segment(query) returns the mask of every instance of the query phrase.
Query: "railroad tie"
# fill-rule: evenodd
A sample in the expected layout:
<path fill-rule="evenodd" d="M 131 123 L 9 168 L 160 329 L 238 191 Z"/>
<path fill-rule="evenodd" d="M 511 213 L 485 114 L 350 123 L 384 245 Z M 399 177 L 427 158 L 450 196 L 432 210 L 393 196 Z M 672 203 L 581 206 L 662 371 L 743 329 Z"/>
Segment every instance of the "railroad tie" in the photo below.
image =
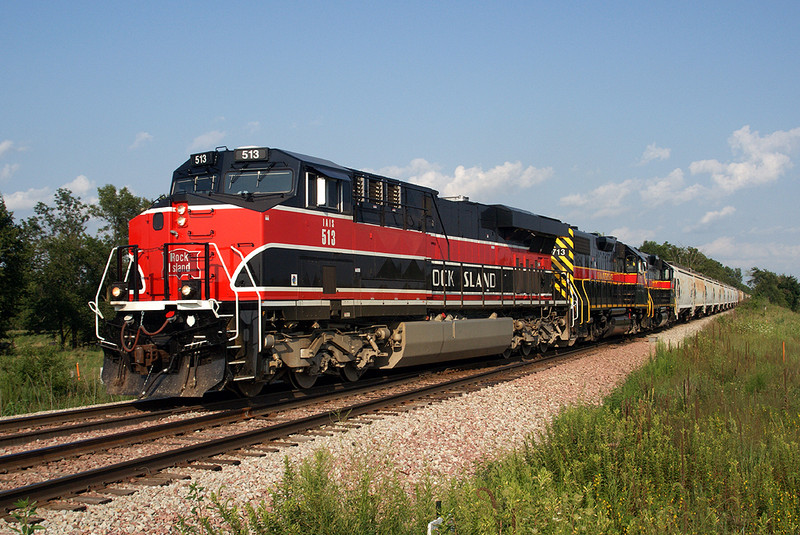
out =
<path fill-rule="evenodd" d="M 133 494 L 138 491 L 133 489 L 117 488 L 107 488 L 99 490 L 98 489 L 98 493 L 111 495 L 116 496 L 129 496 Z"/>
<path fill-rule="evenodd" d="M 190 468 L 211 471 L 222 471 L 222 466 L 218 464 L 199 463 L 195 463 L 187 466 Z"/>
<path fill-rule="evenodd" d="M 248 446 L 248 448 L 253 450 L 262 451 L 266 453 L 270 453 L 279 452 L 280 448 L 275 447 L 261 444 L 255 444 L 257 445 Z"/>
<path fill-rule="evenodd" d="M 109 503 L 112 501 L 110 497 L 93 494 L 80 494 L 69 498 L 72 500 L 84 503 L 88 505 L 99 505 Z"/>
<path fill-rule="evenodd" d="M 213 462 L 219 464 L 226 465 L 230 465 L 237 466 L 241 464 L 241 461 L 237 459 L 219 459 L 215 458 L 213 459 L 209 459 Z"/>
<path fill-rule="evenodd" d="M 298 442 L 292 442 L 282 441 L 274 440 L 276 441 L 271 441 L 270 440 L 269 445 L 282 447 L 293 447 L 298 446 Z"/>
<path fill-rule="evenodd" d="M 257 458 L 264 457 L 266 453 L 253 451 L 238 450 L 232 453 L 235 455 L 245 457 L 252 457 Z"/>
<path fill-rule="evenodd" d="M 170 484 L 174 482 L 174 479 L 169 478 L 165 478 L 154 476 L 148 476 L 148 477 L 129 482 L 133 485 L 152 486 L 165 486 Z"/>
<path fill-rule="evenodd" d="M 51 510 L 64 511 L 82 512 L 87 510 L 87 505 L 84 503 L 79 503 L 72 501 L 65 500 L 67 501 L 57 501 L 47 502 L 44 507 Z"/>

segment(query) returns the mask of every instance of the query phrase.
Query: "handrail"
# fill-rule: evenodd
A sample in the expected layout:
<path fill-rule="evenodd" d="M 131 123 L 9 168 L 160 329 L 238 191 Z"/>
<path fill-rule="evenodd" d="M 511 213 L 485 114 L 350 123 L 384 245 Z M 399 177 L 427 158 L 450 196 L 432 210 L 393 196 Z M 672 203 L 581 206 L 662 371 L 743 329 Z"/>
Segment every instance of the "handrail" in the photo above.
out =
<path fill-rule="evenodd" d="M 261 308 L 261 291 L 255 290 L 257 296 L 258 304 L 257 320 L 258 322 L 258 352 L 260 353 L 262 349 L 262 323 L 260 318 Z M 231 245 L 231 250 L 238 254 L 242 258 L 243 266 L 247 273 L 254 288 L 256 287 L 256 283 L 243 254 L 235 247 Z M 236 297 L 237 319 L 236 324 L 237 328 L 236 332 L 238 337 L 238 314 L 239 292 L 235 287 L 233 281 L 231 281 L 231 287 Z M 254 291 L 252 290 L 244 290 L 247 291 Z M 235 338 L 229 340 L 229 341 L 235 339 Z"/>
<path fill-rule="evenodd" d="M 165 243 L 163 247 L 164 257 L 164 299 L 169 300 L 168 265 L 168 254 L 171 247 L 192 245 L 204 247 L 204 292 L 206 300 L 212 303 L 211 309 L 215 316 L 219 318 L 219 311 L 218 302 L 210 296 L 210 248 L 214 249 L 221 267 L 226 276 L 229 286 L 235 297 L 235 328 L 234 335 L 228 341 L 235 340 L 239 335 L 239 323 L 240 293 L 255 292 L 258 303 L 258 310 L 260 311 L 262 304 L 261 292 L 255 288 L 255 279 L 248 265 L 244 264 L 244 268 L 252 284 L 252 288 L 236 288 L 232 276 L 218 245 L 214 242 L 197 243 L 193 242 L 177 242 L 175 243 Z M 112 247 L 108 256 L 94 300 L 87 303 L 95 316 L 95 335 L 100 342 L 118 349 L 119 345 L 109 341 L 101 335 L 99 322 L 105 319 L 99 307 L 100 297 L 114 257 L 124 249 L 139 248 L 134 245 Z M 258 347 L 261 352 L 263 343 L 261 322 L 259 320 L 258 339 Z M 235 247 L 231 245 L 231 250 L 237 254 L 244 262 L 245 256 Z M 125 275 L 126 283 L 130 277 L 130 265 Z M 137 266 L 137 260 L 134 256 L 131 266 Z M 135 288 L 136 295 L 138 299 L 138 288 Z M 137 272 L 131 280 L 136 280 Z M 217 307 L 212 304 L 217 302 Z"/>
<path fill-rule="evenodd" d="M 101 342 L 110 343 L 105 338 L 100 335 L 99 326 L 99 320 L 104 318 L 99 308 L 100 293 L 101 293 L 108 271 L 112 259 L 117 249 L 116 247 L 111 250 L 95 297 L 95 301 L 90 301 L 88 305 L 95 315 L 95 330 L 96 336 Z M 113 347 L 118 347 L 115 343 Z"/>

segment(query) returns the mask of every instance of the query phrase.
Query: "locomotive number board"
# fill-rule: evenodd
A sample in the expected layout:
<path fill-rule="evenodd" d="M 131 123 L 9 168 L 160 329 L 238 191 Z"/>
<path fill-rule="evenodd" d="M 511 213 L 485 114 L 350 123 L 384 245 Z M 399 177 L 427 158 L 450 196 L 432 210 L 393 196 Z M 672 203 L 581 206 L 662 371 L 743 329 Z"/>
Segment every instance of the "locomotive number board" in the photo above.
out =
<path fill-rule="evenodd" d="M 234 158 L 236 162 L 245 161 L 264 161 L 269 159 L 269 152 L 268 148 L 261 147 L 263 148 L 245 148 L 235 149 Z"/>
<path fill-rule="evenodd" d="M 191 164 L 196 167 L 200 166 L 204 166 L 213 165 L 216 163 L 216 152 L 212 151 L 213 152 L 207 152 L 190 155 Z"/>

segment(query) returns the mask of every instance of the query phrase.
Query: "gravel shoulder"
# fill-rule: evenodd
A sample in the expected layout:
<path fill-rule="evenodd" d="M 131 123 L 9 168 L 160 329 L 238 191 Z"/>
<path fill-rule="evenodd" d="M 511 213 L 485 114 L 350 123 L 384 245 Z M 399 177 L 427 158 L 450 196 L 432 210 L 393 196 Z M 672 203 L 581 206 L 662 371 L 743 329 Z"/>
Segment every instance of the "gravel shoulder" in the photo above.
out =
<path fill-rule="evenodd" d="M 403 475 L 412 483 L 427 473 L 443 478 L 471 472 L 477 461 L 494 457 L 519 445 L 527 434 L 541 432 L 552 418 L 565 406 L 578 403 L 597 404 L 632 371 L 647 361 L 658 341 L 674 346 L 706 326 L 714 318 L 704 318 L 636 341 L 601 349 L 589 355 L 541 372 L 393 416 L 389 416 L 348 432 L 325 436 L 258 458 L 241 458 L 240 466 L 224 466 L 220 473 L 186 468 L 170 470 L 191 475 L 191 480 L 180 481 L 164 487 L 143 487 L 131 496 L 114 498 L 110 504 L 89 506 L 86 512 L 70 512 L 41 509 L 36 514 L 45 518 L 43 533 L 76 534 L 168 534 L 181 514 L 187 515 L 194 504 L 186 499 L 192 483 L 207 490 L 222 491 L 223 496 L 240 500 L 260 501 L 282 476 L 285 457 L 296 464 L 322 447 L 332 452 L 340 470 L 365 462 L 378 463 Z M 8 526 L 0 520 L 0 533 L 10 533 Z"/>

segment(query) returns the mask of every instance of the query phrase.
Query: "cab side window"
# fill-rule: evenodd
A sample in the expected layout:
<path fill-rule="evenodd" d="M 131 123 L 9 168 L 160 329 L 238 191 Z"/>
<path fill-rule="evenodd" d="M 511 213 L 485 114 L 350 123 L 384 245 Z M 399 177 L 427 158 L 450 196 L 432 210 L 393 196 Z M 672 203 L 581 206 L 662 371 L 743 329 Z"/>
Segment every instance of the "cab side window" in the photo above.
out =
<path fill-rule="evenodd" d="M 308 207 L 347 213 L 348 209 L 349 201 L 344 194 L 345 188 L 342 180 L 337 179 L 314 173 L 308 172 L 306 175 L 306 206 Z"/>

